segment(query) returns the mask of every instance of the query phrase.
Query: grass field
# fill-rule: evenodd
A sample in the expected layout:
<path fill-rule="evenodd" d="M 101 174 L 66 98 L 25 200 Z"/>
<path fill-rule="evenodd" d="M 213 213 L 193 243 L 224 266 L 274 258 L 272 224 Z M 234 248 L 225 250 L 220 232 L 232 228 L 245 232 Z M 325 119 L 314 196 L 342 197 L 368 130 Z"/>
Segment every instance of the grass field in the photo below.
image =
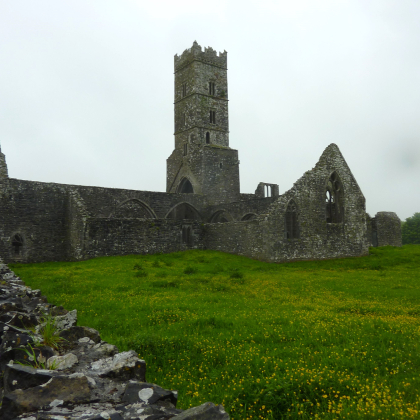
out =
<path fill-rule="evenodd" d="M 118 346 L 121 351 L 134 348 L 147 363 L 147 380 L 167 388 L 179 390 L 179 407 L 184 409 L 208 401 L 224 404 L 232 419 L 280 419 L 284 418 L 367 419 L 420 418 L 420 245 L 407 245 L 401 248 L 386 247 L 371 249 L 370 257 L 282 264 L 271 264 L 213 251 L 193 251 L 163 255 L 111 257 L 72 263 L 10 264 L 11 268 L 32 288 L 40 288 L 51 303 L 78 310 L 80 324 L 98 329 L 103 339 Z"/>

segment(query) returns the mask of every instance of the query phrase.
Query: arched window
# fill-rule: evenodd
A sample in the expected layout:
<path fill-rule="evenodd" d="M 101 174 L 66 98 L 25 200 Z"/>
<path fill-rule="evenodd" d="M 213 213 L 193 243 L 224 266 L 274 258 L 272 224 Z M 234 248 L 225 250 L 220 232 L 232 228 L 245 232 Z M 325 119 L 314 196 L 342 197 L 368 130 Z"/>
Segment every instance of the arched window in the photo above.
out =
<path fill-rule="evenodd" d="M 119 204 L 117 208 L 111 213 L 109 217 L 112 218 L 124 219 L 143 218 L 150 219 L 155 217 L 151 208 L 144 203 L 137 199 L 129 199 Z"/>
<path fill-rule="evenodd" d="M 180 183 L 177 189 L 177 192 L 180 193 L 194 193 L 194 190 L 192 185 L 188 178 L 183 178 Z"/>
<path fill-rule="evenodd" d="M 183 220 L 187 219 L 192 220 L 196 220 L 201 221 L 201 217 L 197 210 L 192 206 L 187 203 L 181 203 L 172 208 L 172 210 L 167 214 L 166 218 L 168 219 L 179 220 Z"/>
<path fill-rule="evenodd" d="M 226 211 L 222 210 L 219 210 L 210 217 L 209 222 L 212 223 L 224 223 L 233 221 L 233 219 L 231 215 Z"/>
<path fill-rule="evenodd" d="M 299 219 L 297 206 L 293 199 L 288 204 L 285 215 L 285 235 L 287 239 L 296 239 L 300 238 Z"/>
<path fill-rule="evenodd" d="M 20 256 L 22 252 L 22 247 L 23 249 L 24 242 L 23 238 L 21 234 L 17 233 L 11 239 L 12 246 L 13 248 L 13 252 L 14 256 Z"/>
<path fill-rule="evenodd" d="M 249 213 L 245 215 L 241 218 L 241 221 L 245 221 L 252 220 L 256 218 L 256 214 L 252 213 Z"/>
<path fill-rule="evenodd" d="M 343 189 L 342 184 L 336 172 L 333 172 L 330 177 L 327 183 L 326 190 L 326 219 L 327 223 L 342 223 L 344 220 L 344 200 Z"/>
<path fill-rule="evenodd" d="M 206 144 L 210 144 L 210 133 L 208 132 L 206 132 Z"/>

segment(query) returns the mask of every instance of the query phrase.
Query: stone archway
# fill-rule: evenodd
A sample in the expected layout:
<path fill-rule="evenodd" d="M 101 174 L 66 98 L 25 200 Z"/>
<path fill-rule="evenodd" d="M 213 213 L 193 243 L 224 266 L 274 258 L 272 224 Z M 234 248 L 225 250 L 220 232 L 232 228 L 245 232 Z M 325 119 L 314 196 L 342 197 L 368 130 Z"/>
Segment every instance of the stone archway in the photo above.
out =
<path fill-rule="evenodd" d="M 145 203 L 138 199 L 128 199 L 117 206 L 117 208 L 110 214 L 109 218 L 128 219 L 139 218 L 143 218 L 147 219 L 156 218 L 156 216 L 151 208 Z"/>
<path fill-rule="evenodd" d="M 234 221 L 232 217 L 227 211 L 223 210 L 219 210 L 212 215 L 209 220 L 210 223 L 224 223 Z"/>
<path fill-rule="evenodd" d="M 170 210 L 166 216 L 167 219 L 180 220 L 194 220 L 201 221 L 202 219 L 200 213 L 193 206 L 189 204 L 184 202 L 185 203 L 180 203 L 175 206 Z"/>

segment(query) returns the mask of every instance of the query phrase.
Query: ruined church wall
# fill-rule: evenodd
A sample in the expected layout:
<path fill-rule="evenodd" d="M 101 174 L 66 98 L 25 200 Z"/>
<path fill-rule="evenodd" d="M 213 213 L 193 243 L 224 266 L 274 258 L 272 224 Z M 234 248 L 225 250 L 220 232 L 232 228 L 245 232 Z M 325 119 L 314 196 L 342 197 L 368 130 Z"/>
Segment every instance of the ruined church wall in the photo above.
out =
<path fill-rule="evenodd" d="M 156 218 L 165 218 L 170 209 L 179 203 L 186 202 L 196 208 L 200 214 L 206 203 L 206 199 L 202 195 L 192 194 L 182 194 L 176 193 L 170 194 L 162 192 L 141 191 L 112 188 L 73 186 L 83 200 L 91 217 L 97 217 L 110 218 L 118 210 L 121 205 L 125 205 L 129 200 L 138 200 L 143 203 L 152 210 Z"/>
<path fill-rule="evenodd" d="M 66 222 L 67 188 L 58 184 L 42 183 L 13 179 L 3 181 L 0 191 L 0 254 L 6 262 L 15 261 L 30 262 L 53 261 L 66 259 L 67 253 L 67 227 Z M 19 256 L 15 254 L 11 239 L 18 232 L 23 238 L 24 244 L 20 251 Z"/>
<path fill-rule="evenodd" d="M 270 208 L 267 219 L 266 237 L 267 253 L 272 261 L 281 261 L 301 259 L 319 259 L 367 255 L 369 245 L 366 238 L 366 222 L 365 199 L 346 162 L 335 144 L 331 144 L 326 149 L 313 169 L 305 173 L 293 186 L 290 190 L 276 200 Z M 340 223 L 327 223 L 326 216 L 326 184 L 334 171 L 339 176 L 344 192 L 344 220 Z M 285 233 L 285 217 L 287 206 L 290 200 L 294 200 L 298 208 L 299 230 L 299 239 L 287 239 Z"/>
<path fill-rule="evenodd" d="M 188 221 L 182 220 L 178 221 L 163 219 L 146 220 L 144 219 L 101 219 L 97 218 L 88 220 L 85 235 L 83 257 L 88 258 L 103 256 L 137 254 L 147 254 L 166 253 L 186 250 L 189 249 L 203 249 L 203 229 L 201 223 L 193 221 Z M 182 235 L 183 228 L 191 227 L 191 236 L 189 245 L 188 246 Z"/>
<path fill-rule="evenodd" d="M 83 258 L 84 240 L 86 227 L 86 223 L 89 217 L 89 213 L 88 213 L 84 202 L 76 190 L 71 190 L 68 194 L 68 199 L 66 219 L 68 228 L 68 244 L 67 257 L 71 260 L 78 260 Z"/>
<path fill-rule="evenodd" d="M 204 225 L 204 241 L 205 249 L 215 250 L 241 255 L 260 260 L 268 261 L 269 257 L 265 251 L 264 238 L 264 224 L 257 220 L 222 223 L 210 223 Z"/>
<path fill-rule="evenodd" d="M 2 180 L 0 188 L 0 251 L 6 262 L 28 262 L 61 261 L 85 258 L 85 240 L 87 220 L 98 218 L 108 218 L 122 207 L 143 202 L 152 212 L 146 217 L 163 219 L 174 206 L 185 201 L 195 207 L 201 215 L 205 200 L 204 196 L 192 194 L 175 194 L 107 188 L 78 186 L 10 179 Z M 23 237 L 24 244 L 17 256 L 12 245 L 12 237 L 18 233 Z M 169 243 L 166 247 L 159 243 L 165 239 L 163 235 L 156 246 L 157 252 L 170 252 L 164 249 L 180 250 Z M 135 206 L 128 208 L 134 212 L 130 217 L 138 217 Z M 139 247 L 127 244 L 127 249 L 132 249 L 131 254 Z M 137 206 L 143 212 L 141 217 L 144 217 L 144 208 L 142 204 Z M 169 242 L 173 241 L 173 234 L 166 236 Z M 149 240 L 147 233 L 143 240 Z M 178 235 L 182 228 L 177 228 Z"/>
<path fill-rule="evenodd" d="M 401 221 L 395 212 L 378 212 L 375 216 L 377 239 L 377 246 L 402 246 Z"/>
<path fill-rule="evenodd" d="M 205 216 L 205 220 L 209 221 L 212 216 L 213 215 L 218 212 L 221 211 L 227 212 L 232 217 L 233 221 L 241 221 L 244 216 L 248 214 L 253 214 L 258 215 L 262 213 L 266 213 L 271 204 L 275 201 L 275 197 L 261 198 L 256 198 L 252 194 L 253 198 L 245 201 L 237 201 L 230 203 L 224 203 L 217 205 L 209 206 L 206 210 L 204 214 Z"/>
<path fill-rule="evenodd" d="M 206 247 L 232 253 L 243 255 L 267 261 L 276 262 L 310 259 L 320 259 L 367 255 L 369 245 L 367 241 L 365 203 L 364 197 L 344 159 L 335 145 L 330 145 L 324 152 L 316 166 L 311 171 L 307 171 L 293 186 L 290 190 L 275 200 L 268 209 L 266 213 L 249 222 L 216 224 L 206 225 Z M 344 221 L 340 223 L 327 223 L 326 218 L 325 192 L 327 183 L 330 176 L 334 171 L 338 173 L 344 189 Z M 294 239 L 286 239 L 286 210 L 290 200 L 294 200 L 298 209 L 299 231 L 299 237 Z"/>

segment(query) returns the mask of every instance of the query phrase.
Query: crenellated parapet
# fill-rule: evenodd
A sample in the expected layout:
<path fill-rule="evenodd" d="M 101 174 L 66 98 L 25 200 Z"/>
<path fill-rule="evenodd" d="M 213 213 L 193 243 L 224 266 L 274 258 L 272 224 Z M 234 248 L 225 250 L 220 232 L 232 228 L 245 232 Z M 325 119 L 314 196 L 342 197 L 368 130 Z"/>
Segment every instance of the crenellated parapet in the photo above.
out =
<path fill-rule="evenodd" d="M 187 49 L 179 56 L 176 54 L 174 57 L 174 66 L 175 72 L 187 65 L 193 61 L 198 61 L 219 67 L 227 70 L 227 51 L 217 53 L 217 51 L 210 47 L 204 47 L 204 52 L 201 47 L 195 40 L 191 48 Z"/>

